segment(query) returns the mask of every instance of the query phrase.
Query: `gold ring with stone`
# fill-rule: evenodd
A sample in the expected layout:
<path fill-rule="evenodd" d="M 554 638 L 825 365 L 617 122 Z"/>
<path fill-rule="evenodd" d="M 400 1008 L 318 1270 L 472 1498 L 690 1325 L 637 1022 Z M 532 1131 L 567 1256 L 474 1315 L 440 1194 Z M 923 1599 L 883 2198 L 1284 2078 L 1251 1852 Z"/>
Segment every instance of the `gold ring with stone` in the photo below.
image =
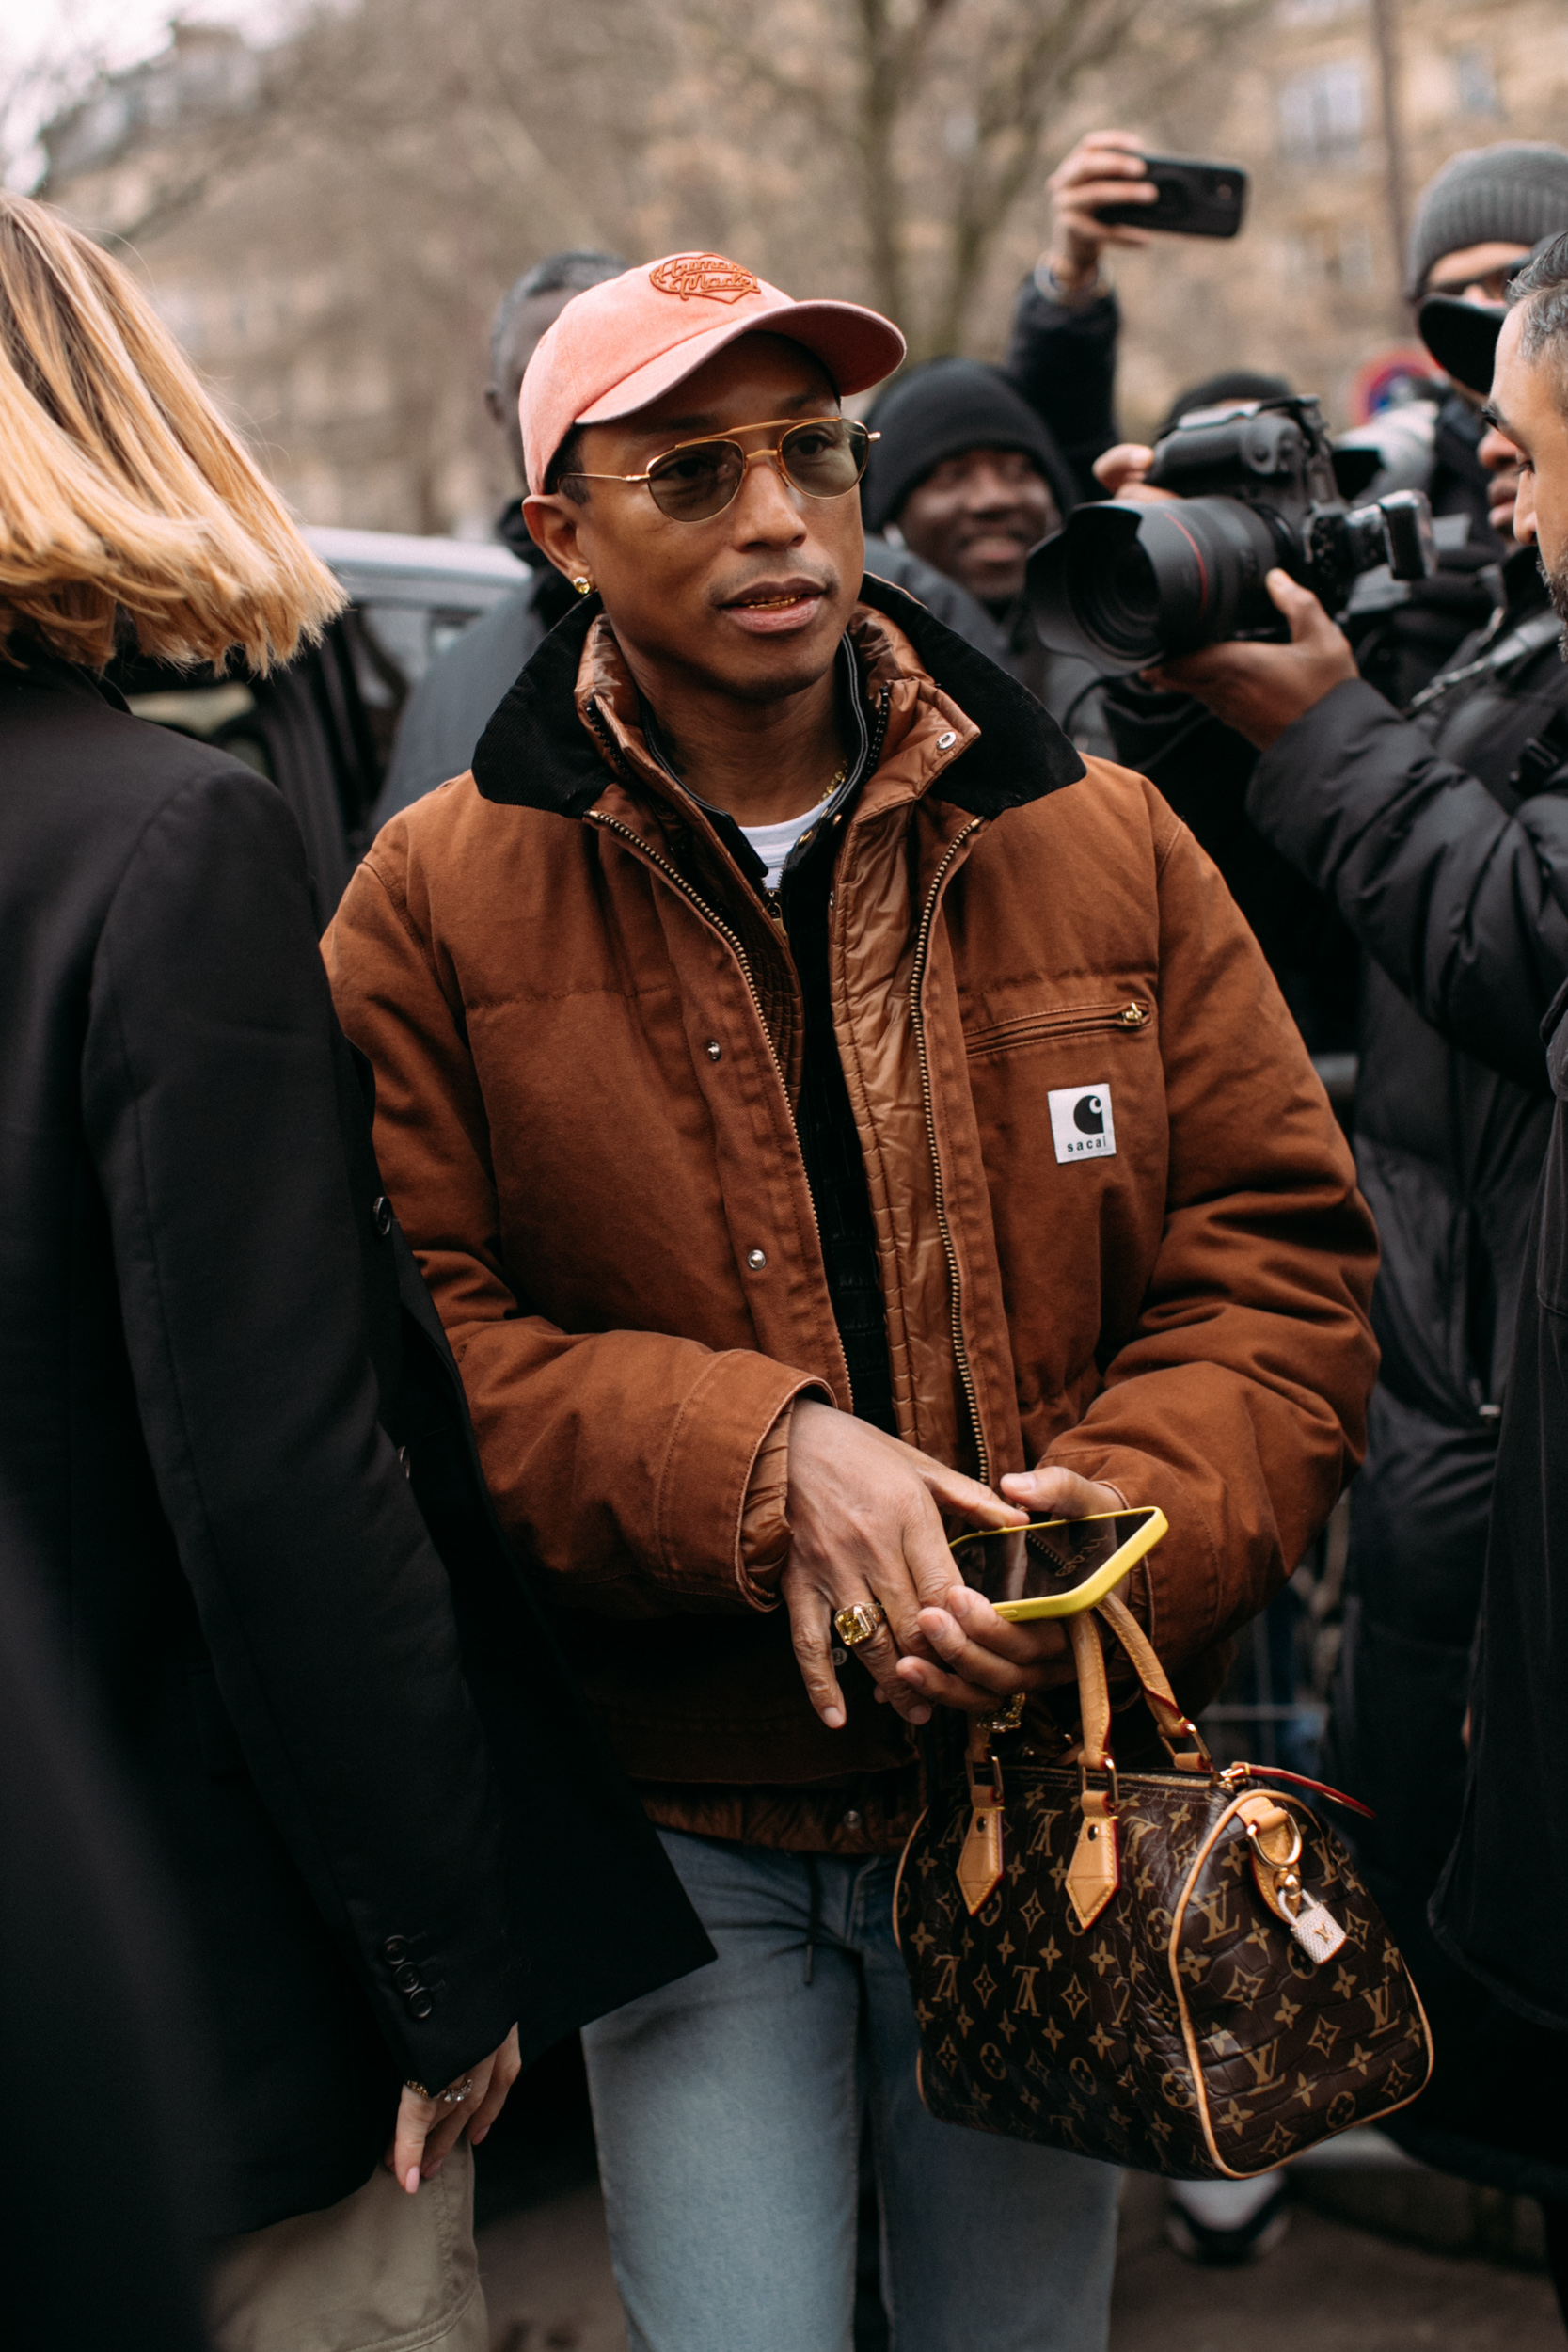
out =
<path fill-rule="evenodd" d="M 840 1641 L 847 1649 L 860 1645 L 872 1639 L 886 1625 L 886 1615 L 879 1604 L 873 1600 L 866 1604 L 855 1604 L 837 1611 L 832 1622 Z"/>

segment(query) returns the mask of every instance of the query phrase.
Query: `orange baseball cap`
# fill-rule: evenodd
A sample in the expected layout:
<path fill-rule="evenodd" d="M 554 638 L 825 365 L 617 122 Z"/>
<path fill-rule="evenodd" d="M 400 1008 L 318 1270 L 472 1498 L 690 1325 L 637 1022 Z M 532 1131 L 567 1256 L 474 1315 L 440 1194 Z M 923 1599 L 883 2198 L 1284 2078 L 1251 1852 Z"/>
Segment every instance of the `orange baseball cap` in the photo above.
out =
<path fill-rule="evenodd" d="M 704 365 L 717 351 L 750 332 L 763 331 L 787 336 L 819 358 L 841 396 L 867 389 L 894 373 L 905 355 L 905 338 L 890 322 L 866 307 L 837 300 L 796 301 L 721 255 L 685 252 L 637 267 L 574 296 L 541 341 L 523 377 L 519 404 L 528 481 L 542 489 L 551 462 L 573 426 L 619 419 L 643 407 Z"/>

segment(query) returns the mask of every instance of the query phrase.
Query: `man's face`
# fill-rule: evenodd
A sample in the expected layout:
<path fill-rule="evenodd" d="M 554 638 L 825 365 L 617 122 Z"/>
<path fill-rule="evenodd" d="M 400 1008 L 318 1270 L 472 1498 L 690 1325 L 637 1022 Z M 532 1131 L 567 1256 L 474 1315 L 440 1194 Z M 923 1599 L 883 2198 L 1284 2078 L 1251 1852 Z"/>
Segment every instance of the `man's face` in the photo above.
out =
<path fill-rule="evenodd" d="M 1033 458 L 1024 453 L 981 447 L 943 460 L 909 496 L 896 520 L 908 548 L 989 605 L 1005 605 L 1022 592 L 1027 552 L 1060 523 L 1055 502 Z"/>
<path fill-rule="evenodd" d="M 1431 266 L 1422 290 L 1425 294 L 1442 294 L 1477 303 L 1498 303 L 1507 299 L 1509 268 L 1528 257 L 1531 246 L 1497 240 L 1448 253 Z"/>
<path fill-rule="evenodd" d="M 1488 421 L 1519 453 L 1520 473 L 1513 527 L 1515 537 L 1525 544 L 1534 541 L 1557 612 L 1568 622 L 1568 423 L 1560 358 L 1550 349 L 1526 360 L 1518 348 L 1528 303 L 1510 310 L 1499 334 Z"/>
<path fill-rule="evenodd" d="M 658 673 L 673 669 L 701 688 L 752 703 L 780 701 L 818 682 L 830 668 L 863 580 L 863 544 L 858 491 L 819 500 L 787 484 L 773 456 L 757 455 L 730 506 L 705 522 L 680 521 L 662 515 L 644 482 L 587 481 L 584 506 L 562 494 L 530 500 L 526 515 L 534 537 L 562 572 L 592 578 L 635 674 L 657 704 Z M 673 447 L 710 437 L 734 437 L 749 455 L 776 449 L 778 421 L 837 416 L 839 401 L 826 372 L 809 353 L 783 337 L 747 334 L 658 400 L 626 419 L 583 429 L 578 464 L 585 474 L 635 475 Z"/>
<path fill-rule="evenodd" d="M 573 296 L 571 290 L 558 290 L 528 297 L 519 308 L 500 357 L 500 380 L 487 387 L 484 395 L 486 409 L 503 438 L 518 481 L 527 486 L 519 409 L 519 392 L 524 373 L 537 344 Z"/>

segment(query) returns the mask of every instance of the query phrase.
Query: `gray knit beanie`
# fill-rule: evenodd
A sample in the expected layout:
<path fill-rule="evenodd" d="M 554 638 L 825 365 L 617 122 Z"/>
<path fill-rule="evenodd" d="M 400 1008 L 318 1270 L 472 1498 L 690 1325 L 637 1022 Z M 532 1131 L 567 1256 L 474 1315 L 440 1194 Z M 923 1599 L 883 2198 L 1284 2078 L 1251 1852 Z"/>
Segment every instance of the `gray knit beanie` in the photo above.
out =
<path fill-rule="evenodd" d="M 1449 160 L 1423 193 L 1411 233 L 1406 292 L 1413 302 L 1421 294 L 1428 272 L 1444 255 L 1485 243 L 1507 242 L 1529 247 L 1547 235 L 1568 230 L 1568 150 L 1543 142 L 1507 142 L 1460 152 Z"/>

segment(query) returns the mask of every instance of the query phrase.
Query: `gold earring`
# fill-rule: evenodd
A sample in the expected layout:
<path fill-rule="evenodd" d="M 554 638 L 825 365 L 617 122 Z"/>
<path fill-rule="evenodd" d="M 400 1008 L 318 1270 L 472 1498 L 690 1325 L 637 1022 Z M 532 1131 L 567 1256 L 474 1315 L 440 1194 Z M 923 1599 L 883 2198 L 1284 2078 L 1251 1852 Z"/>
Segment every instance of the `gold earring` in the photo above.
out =
<path fill-rule="evenodd" d="M 585 596 L 592 593 L 594 583 L 589 576 L 585 575 L 573 576 L 572 584 L 579 596 Z"/>

